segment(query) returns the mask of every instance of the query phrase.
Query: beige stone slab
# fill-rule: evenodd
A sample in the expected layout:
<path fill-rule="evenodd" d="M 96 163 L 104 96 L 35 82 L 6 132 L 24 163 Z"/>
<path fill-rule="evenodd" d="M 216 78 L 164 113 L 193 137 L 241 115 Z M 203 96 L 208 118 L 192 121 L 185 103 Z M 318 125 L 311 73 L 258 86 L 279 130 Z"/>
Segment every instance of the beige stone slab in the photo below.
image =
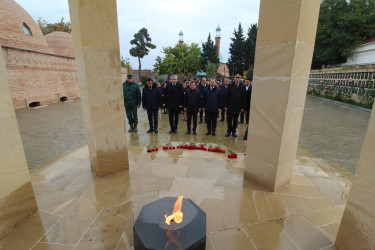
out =
<path fill-rule="evenodd" d="M 292 159 L 288 162 L 281 164 L 281 158 L 284 158 L 284 157 L 281 156 L 280 158 L 280 164 L 277 169 L 277 175 L 275 183 L 275 187 L 274 190 L 280 190 L 288 185 L 289 185 L 290 181 L 292 177 L 294 165 L 294 160 L 295 154 L 292 153 L 294 152 L 288 152 L 286 157 L 285 158 L 290 158 Z M 283 145 L 282 148 L 284 147 Z"/>
<path fill-rule="evenodd" d="M 143 206 L 152 202 L 159 199 L 159 192 L 157 191 L 153 191 L 151 192 L 143 193 L 135 195 L 132 196 L 132 203 L 133 217 L 136 219 L 138 216 Z"/>
<path fill-rule="evenodd" d="M 129 163 L 129 169 L 131 170 L 135 170 L 145 172 L 153 173 L 153 169 L 152 168 L 153 164 L 151 164 L 145 161 L 135 161 L 130 160 Z M 129 158 L 131 158 L 131 154 L 132 155 L 129 151 Z"/>
<path fill-rule="evenodd" d="M 225 227 L 226 229 L 235 227 L 239 227 L 253 223 L 259 223 L 259 218 L 258 213 L 253 196 L 253 191 L 242 189 L 227 187 L 226 186 L 224 191 L 225 197 Z"/>
<path fill-rule="evenodd" d="M 310 206 L 313 210 L 318 209 L 320 209 L 328 207 L 332 205 L 332 202 L 327 198 L 308 198 L 307 200 Z"/>
<path fill-rule="evenodd" d="M 349 195 L 350 184 L 348 182 L 344 182 L 342 181 L 338 178 L 316 177 L 313 176 L 309 178 L 314 182 L 314 183 L 319 190 L 323 193 L 332 201 L 336 203 L 343 204 L 345 203 Z"/>
<path fill-rule="evenodd" d="M 41 211 L 36 211 L 38 212 L 33 213 L 29 218 L 13 230 L 4 238 L 0 240 L 0 249 L 30 249 L 56 222 L 61 217 L 54 215 Z"/>
<path fill-rule="evenodd" d="M 313 197 L 322 198 L 326 197 L 315 187 L 308 186 L 304 186 L 291 184 L 287 186 L 279 191 L 278 193 L 285 194 L 295 195 L 309 197 Z"/>
<path fill-rule="evenodd" d="M 131 200 L 130 200 L 118 205 L 108 209 L 113 211 L 122 217 L 127 220 L 135 222 L 134 221 L 135 219 L 133 215 L 133 210 L 132 212 L 133 205 Z"/>
<path fill-rule="evenodd" d="M 170 191 L 174 181 L 174 177 L 156 177 L 157 185 L 159 191 L 165 191 L 169 192 Z"/>
<path fill-rule="evenodd" d="M 281 43 L 269 45 L 263 45 L 257 44 L 254 71 L 254 81 L 256 82 L 258 78 L 266 77 L 269 78 L 279 78 L 286 79 L 291 77 L 293 69 L 293 59 L 295 52 L 295 42 L 288 43 Z M 267 37 L 263 39 L 268 39 Z M 296 36 L 296 34 L 293 35 Z"/>
<path fill-rule="evenodd" d="M 255 203 L 258 213 L 259 218 L 259 222 L 261 223 L 276 219 L 265 192 L 254 192 L 253 195 Z"/>
<path fill-rule="evenodd" d="M 63 245 L 57 244 L 46 243 L 42 243 L 38 242 L 32 249 L 33 250 L 73 250 L 74 248 L 74 246 Z"/>
<path fill-rule="evenodd" d="M 224 200 L 224 187 L 222 186 L 214 186 L 209 189 L 210 190 L 206 193 L 205 197 L 207 198 L 219 200 Z"/>
<path fill-rule="evenodd" d="M 306 220 L 310 222 L 313 226 L 317 227 L 321 227 L 329 224 L 338 223 L 341 221 L 342 215 L 342 211 L 336 208 L 331 206 L 332 207 L 329 207 L 317 210 L 306 212 L 303 216 Z"/>
<path fill-rule="evenodd" d="M 75 249 L 113 249 L 117 246 L 121 236 L 122 232 L 126 229 L 127 221 L 121 217 L 116 214 L 113 210 L 107 210 L 102 212 L 90 226 L 87 231 L 80 240 Z"/>
<path fill-rule="evenodd" d="M 296 40 L 298 28 L 301 4 L 300 1 L 296 2 L 286 1 L 286 5 L 281 7 L 275 6 L 271 6 L 266 3 L 261 2 L 260 8 L 262 11 L 259 15 L 259 28 L 261 31 L 257 39 L 257 45 L 260 46 L 283 43 L 293 42 Z"/>
<path fill-rule="evenodd" d="M 359 157 L 357 170 L 356 172 L 358 176 L 370 183 L 372 183 L 375 177 L 375 172 L 374 167 L 372 167 L 375 160 L 374 154 L 375 150 L 375 132 L 370 133 L 368 132 L 367 131 L 364 141 L 360 157 Z M 371 119 L 375 120 L 372 115 Z M 375 125 L 372 129 L 374 130 Z M 369 124 L 369 129 L 371 128 Z"/>
<path fill-rule="evenodd" d="M 153 172 L 155 176 L 164 177 L 185 177 L 187 172 L 188 166 L 184 165 L 177 164 L 175 165 L 153 164 L 152 166 Z"/>
<path fill-rule="evenodd" d="M 154 177 L 153 173 L 146 172 L 134 170 L 131 170 L 129 171 L 131 180 L 138 180 L 146 178 L 150 178 Z"/>
<path fill-rule="evenodd" d="M 366 228 L 371 228 L 374 222 L 368 220 L 369 218 L 360 213 L 356 208 L 349 204 L 347 204 L 345 211 L 342 218 L 336 240 L 336 245 L 339 249 L 341 248 L 354 249 L 373 249 L 375 246 L 374 240 L 365 234 Z"/>
<path fill-rule="evenodd" d="M 277 223 L 273 222 L 267 222 L 265 223 L 253 225 L 245 226 L 244 229 L 251 239 L 255 245 L 257 249 L 299 249 L 282 230 Z"/>
<path fill-rule="evenodd" d="M 80 198 L 77 194 L 69 192 L 70 191 L 65 191 L 65 192 L 58 196 L 51 202 L 46 205 L 42 206 L 40 204 L 39 209 L 40 209 L 47 212 L 61 216 L 62 216 L 75 204 L 80 200 Z"/>
<path fill-rule="evenodd" d="M 225 227 L 224 222 L 224 217 L 225 211 L 224 200 L 219 200 L 206 198 L 199 204 L 200 208 L 204 210 L 206 212 L 207 228 L 207 232 L 210 232 L 224 230 Z"/>
<path fill-rule="evenodd" d="M 290 195 L 282 195 L 283 199 L 284 199 L 288 209 L 293 215 L 297 214 L 301 214 L 303 213 L 311 210 L 311 207 L 308 201 L 308 198 Z"/>
<path fill-rule="evenodd" d="M 291 184 L 307 186 L 315 186 L 315 185 L 310 179 L 305 176 L 301 175 L 293 175 L 291 180 Z"/>
<path fill-rule="evenodd" d="M 210 233 L 209 235 L 212 240 L 214 247 L 216 250 L 227 249 L 256 249 L 248 237 L 247 237 L 245 232 L 241 229 L 229 229 L 229 230 L 214 232 Z"/>
<path fill-rule="evenodd" d="M 275 167 L 267 163 L 260 161 L 249 156 L 248 155 L 245 159 L 245 165 L 244 178 L 251 181 L 256 183 L 261 186 L 268 189 L 269 190 L 274 190 L 275 186 L 276 176 L 276 171 Z"/>
<path fill-rule="evenodd" d="M 266 195 L 276 219 L 283 218 L 292 215 L 292 211 L 289 209 L 288 208 L 282 196 L 282 195 L 274 193 L 268 192 L 266 192 Z"/>
<path fill-rule="evenodd" d="M 73 245 L 77 244 L 82 235 L 83 235 L 99 213 L 94 203 L 86 199 L 82 199 L 72 207 L 64 216 L 60 218 L 58 222 L 41 238 L 40 242 L 47 242 L 51 243 Z"/>
<path fill-rule="evenodd" d="M 238 188 L 242 188 L 252 190 L 264 191 L 267 190 L 256 183 L 253 182 L 244 178 L 244 177 L 227 176 L 223 176 L 219 178 L 215 184 L 215 186 L 234 187 Z"/>
<path fill-rule="evenodd" d="M 326 236 L 333 242 L 335 242 L 338 231 L 340 224 L 341 223 L 332 223 L 334 224 L 329 224 L 322 227 L 321 228 L 321 229 Z"/>
<path fill-rule="evenodd" d="M 187 193 L 195 195 L 203 195 L 209 191 L 212 186 L 214 186 L 214 185 L 216 181 L 214 180 L 205 180 L 192 178 L 188 178 L 176 177 L 171 189 L 171 192 L 176 192 Z"/>
<path fill-rule="evenodd" d="M 203 179 L 210 180 L 216 180 L 220 178 L 222 176 L 227 174 L 227 170 L 223 168 L 214 168 L 202 166 L 203 167 L 189 167 L 187 170 L 186 177 L 189 178 Z"/>
<path fill-rule="evenodd" d="M 328 246 L 333 243 L 329 240 L 315 228 L 313 227 L 307 222 L 299 216 L 293 216 L 283 220 L 277 222 L 281 229 L 285 233 L 297 244 L 300 249 L 319 249 Z"/>

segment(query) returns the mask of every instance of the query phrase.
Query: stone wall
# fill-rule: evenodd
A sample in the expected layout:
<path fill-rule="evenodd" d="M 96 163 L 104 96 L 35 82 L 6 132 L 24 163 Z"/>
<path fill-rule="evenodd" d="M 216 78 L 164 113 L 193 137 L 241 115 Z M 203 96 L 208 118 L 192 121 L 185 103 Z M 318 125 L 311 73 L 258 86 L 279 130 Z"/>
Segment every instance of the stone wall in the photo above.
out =
<path fill-rule="evenodd" d="M 375 97 L 375 65 L 364 65 L 360 66 L 345 66 L 333 68 L 329 68 L 318 70 L 312 70 L 310 73 L 309 80 L 308 93 L 314 95 L 323 96 L 340 101 L 351 103 L 357 103 L 369 108 L 371 108 Z"/>
<path fill-rule="evenodd" d="M 67 99 L 74 99 L 80 97 L 80 93 L 77 80 L 77 72 L 74 58 L 59 56 L 47 53 L 41 53 L 28 50 L 12 48 L 4 46 L 2 49 L 8 78 L 8 81 L 14 106 L 16 110 L 28 107 L 31 102 L 40 102 L 40 105 L 44 105 L 59 102 L 61 97 L 67 97 Z"/>

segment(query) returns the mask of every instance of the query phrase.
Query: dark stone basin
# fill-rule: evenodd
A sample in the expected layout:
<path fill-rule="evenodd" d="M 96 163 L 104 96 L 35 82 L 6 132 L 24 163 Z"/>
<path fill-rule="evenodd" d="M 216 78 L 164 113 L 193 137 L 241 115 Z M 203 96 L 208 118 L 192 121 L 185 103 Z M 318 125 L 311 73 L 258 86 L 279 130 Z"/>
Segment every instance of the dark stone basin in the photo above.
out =
<path fill-rule="evenodd" d="M 166 224 L 164 215 L 169 215 L 173 213 L 173 209 L 177 198 L 169 197 L 165 197 L 163 198 L 148 204 L 143 207 L 133 227 L 134 241 L 134 247 L 136 250 L 145 249 L 205 249 L 206 245 L 206 213 L 195 204 L 192 200 L 184 198 L 182 201 L 182 206 L 181 210 L 184 214 L 182 223 L 171 222 L 170 226 Z"/>

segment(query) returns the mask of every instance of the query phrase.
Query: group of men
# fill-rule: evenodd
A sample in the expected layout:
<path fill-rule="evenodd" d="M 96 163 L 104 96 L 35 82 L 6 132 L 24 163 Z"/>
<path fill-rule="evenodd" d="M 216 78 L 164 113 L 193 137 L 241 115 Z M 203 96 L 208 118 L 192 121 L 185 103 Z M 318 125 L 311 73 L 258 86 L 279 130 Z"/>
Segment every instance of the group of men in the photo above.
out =
<path fill-rule="evenodd" d="M 143 109 L 147 111 L 149 123 L 149 129 L 146 133 L 158 133 L 158 110 L 164 107 L 168 110 L 170 129 L 169 133 L 177 134 L 178 118 L 181 111 L 187 112 L 187 129 L 186 134 L 197 134 L 197 126 L 198 112 L 200 115 L 200 123 L 203 123 L 203 115 L 207 124 L 207 131 L 206 135 L 211 135 L 216 136 L 216 127 L 218 117 L 221 111 L 221 117 L 220 121 L 224 121 L 226 115 L 228 126 L 226 137 L 230 136 L 237 137 L 236 131 L 239 117 L 241 122 L 249 123 L 249 115 L 251 98 L 252 84 L 250 80 L 241 81 L 241 75 L 237 74 L 232 84 L 229 79 L 225 78 L 223 84 L 219 84 L 214 77 L 210 79 L 207 84 L 207 78 L 203 77 L 200 81 L 194 80 L 185 80 L 184 84 L 178 83 L 178 75 L 172 75 L 169 82 L 161 86 L 157 86 L 153 80 L 148 78 L 145 86 L 142 91 L 142 96 L 138 85 L 134 83 L 132 75 L 128 74 L 127 79 L 123 84 L 124 102 L 126 113 L 130 127 L 129 132 L 137 132 L 137 109 L 142 105 Z M 193 120 L 193 126 L 190 125 Z"/>

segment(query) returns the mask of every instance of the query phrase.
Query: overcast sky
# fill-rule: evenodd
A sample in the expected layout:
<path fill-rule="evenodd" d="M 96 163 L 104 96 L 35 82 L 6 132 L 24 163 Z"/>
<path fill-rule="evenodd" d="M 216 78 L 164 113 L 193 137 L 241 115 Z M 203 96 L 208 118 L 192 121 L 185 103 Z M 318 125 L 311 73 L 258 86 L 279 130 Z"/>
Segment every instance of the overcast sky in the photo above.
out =
<path fill-rule="evenodd" d="M 120 51 L 121 55 L 125 58 L 129 58 L 133 68 L 138 69 L 138 59 L 129 55 L 129 49 L 131 48 L 130 41 L 135 33 L 143 27 L 147 29 L 152 39 L 152 43 L 156 45 L 156 49 L 150 51 L 149 55 L 142 59 L 142 69 L 153 69 L 153 65 L 157 56 L 165 56 L 161 52 L 164 47 L 175 46 L 178 42 L 180 29 L 184 34 L 184 42 L 190 44 L 193 42 L 200 44 L 206 41 L 210 32 L 213 40 L 216 33 L 215 29 L 218 25 L 222 28 L 221 43 L 221 53 L 225 62 L 229 59 L 229 51 L 230 37 L 233 37 L 233 32 L 240 22 L 243 25 L 245 36 L 251 24 L 258 22 L 259 0 L 233 0 L 229 1 L 225 0 L 137 0 L 128 1 L 122 0 L 117 0 L 118 22 L 119 29 Z M 51 23 L 58 22 L 63 16 L 66 21 L 70 21 L 68 4 L 68 0 L 16 0 L 35 20 L 41 17 Z"/>

